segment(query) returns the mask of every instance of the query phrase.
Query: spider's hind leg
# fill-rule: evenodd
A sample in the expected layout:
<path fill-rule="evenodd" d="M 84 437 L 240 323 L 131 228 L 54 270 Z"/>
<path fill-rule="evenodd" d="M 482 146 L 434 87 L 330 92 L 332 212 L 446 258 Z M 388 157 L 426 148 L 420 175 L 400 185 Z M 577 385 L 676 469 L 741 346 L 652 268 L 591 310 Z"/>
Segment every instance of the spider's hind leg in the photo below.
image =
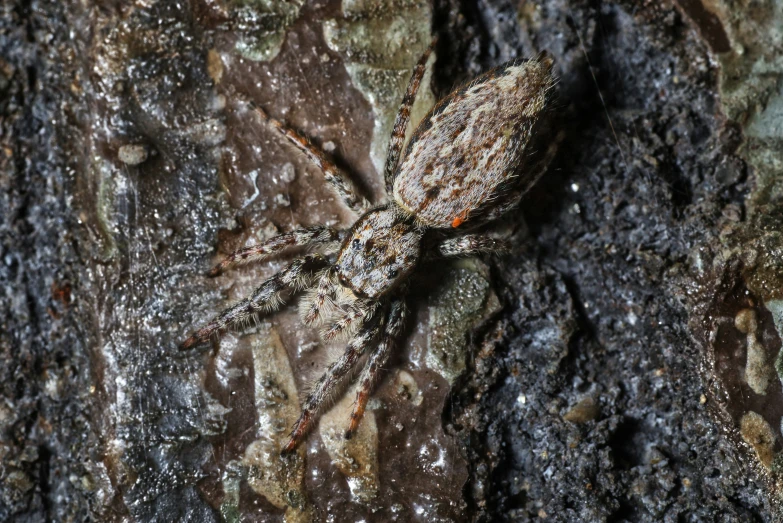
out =
<path fill-rule="evenodd" d="M 181 344 L 180 349 L 185 350 L 209 340 L 211 336 L 219 333 L 250 318 L 258 312 L 270 312 L 276 310 L 283 301 L 283 292 L 290 289 L 296 291 L 306 286 L 314 273 L 329 263 L 321 254 L 311 254 L 295 260 L 285 268 L 264 282 L 247 298 L 238 302 L 222 312 L 204 327 L 195 332 Z"/>
<path fill-rule="evenodd" d="M 370 356 L 361 375 L 359 389 L 357 393 L 355 405 L 351 415 L 350 424 L 345 434 L 345 439 L 350 439 L 356 431 L 365 411 L 372 390 L 379 378 L 383 367 L 386 363 L 390 355 L 397 345 L 403 333 L 407 311 L 403 300 L 395 300 L 391 306 L 384 334 L 378 346 Z"/>

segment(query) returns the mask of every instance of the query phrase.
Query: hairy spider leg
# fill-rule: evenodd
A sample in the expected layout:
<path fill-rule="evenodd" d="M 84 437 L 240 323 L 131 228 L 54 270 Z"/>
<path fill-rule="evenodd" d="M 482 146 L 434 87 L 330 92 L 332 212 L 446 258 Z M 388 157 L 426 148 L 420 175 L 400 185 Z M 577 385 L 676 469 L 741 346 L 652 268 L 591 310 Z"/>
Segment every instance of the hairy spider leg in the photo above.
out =
<path fill-rule="evenodd" d="M 232 253 L 209 271 L 208 276 L 217 276 L 233 265 L 257 261 L 290 247 L 337 242 L 340 238 L 340 232 L 333 228 L 322 226 L 312 226 L 314 227 L 301 228 L 274 236 L 256 245 L 238 250 Z"/>
<path fill-rule="evenodd" d="M 473 234 L 469 234 L 463 236 L 447 239 L 438 244 L 435 248 L 436 256 L 448 257 L 471 256 L 488 253 L 500 253 L 507 252 L 510 248 L 510 243 L 506 240 L 493 238 L 488 236 Z"/>
<path fill-rule="evenodd" d="M 369 209 L 371 205 L 368 200 L 359 194 L 355 185 L 344 171 L 339 168 L 324 152 L 310 143 L 308 139 L 279 121 L 271 117 L 260 107 L 253 102 L 248 102 L 255 112 L 268 122 L 292 144 L 309 158 L 323 173 L 326 180 L 340 197 L 347 207 L 360 216 Z"/>
<path fill-rule="evenodd" d="M 380 376 L 382 369 L 397 344 L 403 333 L 407 311 L 404 301 L 399 299 L 392 302 L 383 338 L 369 358 L 360 377 L 360 385 L 357 393 L 355 405 L 351 415 L 349 427 L 345 434 L 345 439 L 350 439 L 357 429 L 363 416 L 373 388 Z"/>
<path fill-rule="evenodd" d="M 281 452 L 286 453 L 293 451 L 299 444 L 309 430 L 315 418 L 317 411 L 330 401 L 337 387 L 342 383 L 344 378 L 355 366 L 359 359 L 373 341 L 379 336 L 385 324 L 385 318 L 382 314 L 379 319 L 364 324 L 356 337 L 349 342 L 343 355 L 337 360 L 332 363 L 316 383 L 303 404 L 301 413 L 294 426 L 288 442 Z"/>
<path fill-rule="evenodd" d="M 437 42 L 437 38 L 432 41 L 419 60 L 415 67 L 404 95 L 394 123 L 385 163 L 384 176 L 387 195 L 391 197 L 393 189 L 393 178 L 405 139 L 406 130 L 410 119 L 410 112 L 415 101 L 418 90 L 426 69 L 426 63 Z"/>
<path fill-rule="evenodd" d="M 303 302 L 308 305 L 307 312 L 303 313 L 303 320 L 305 324 L 309 326 L 319 321 L 327 301 L 332 299 L 336 289 L 337 281 L 336 283 L 337 268 L 333 266 L 327 269 L 321 274 L 318 285 L 310 299 Z"/>
<path fill-rule="evenodd" d="M 358 300 L 357 302 L 347 305 L 346 310 L 341 317 L 322 332 L 322 336 L 325 341 L 330 341 L 345 332 L 350 332 L 350 328 L 355 322 L 360 320 L 365 321 L 372 317 L 381 302 L 374 300 Z"/>
<path fill-rule="evenodd" d="M 183 350 L 189 349 L 198 344 L 208 341 L 210 337 L 248 319 L 258 312 L 271 312 L 277 310 L 283 301 L 282 295 L 283 291 L 290 289 L 295 291 L 305 287 L 314 273 L 328 263 L 325 257 L 319 254 L 311 254 L 293 261 L 285 268 L 264 282 L 247 298 L 238 302 L 222 312 L 204 327 L 197 331 L 183 342 L 180 347 Z"/>

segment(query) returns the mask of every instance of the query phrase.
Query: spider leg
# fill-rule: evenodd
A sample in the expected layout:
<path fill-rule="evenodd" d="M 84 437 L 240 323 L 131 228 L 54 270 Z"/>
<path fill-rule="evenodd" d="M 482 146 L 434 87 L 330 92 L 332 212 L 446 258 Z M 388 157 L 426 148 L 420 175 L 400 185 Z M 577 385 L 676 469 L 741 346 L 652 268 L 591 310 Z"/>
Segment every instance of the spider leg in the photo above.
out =
<path fill-rule="evenodd" d="M 486 253 L 501 253 L 510 250 L 510 245 L 508 241 L 487 236 L 475 234 L 470 234 L 462 236 L 447 239 L 438 244 L 435 248 L 435 257 L 447 257 L 470 256 Z"/>
<path fill-rule="evenodd" d="M 345 351 L 341 357 L 330 365 L 327 370 L 317 382 L 303 404 L 302 411 L 293 429 L 288 442 L 283 449 L 281 453 L 287 453 L 292 451 L 296 448 L 310 428 L 317 412 L 332 396 L 337 386 L 341 384 L 344 378 L 355 366 L 361 356 L 372 342 L 382 331 L 385 322 L 382 317 L 379 321 L 365 323 L 358 334 L 347 346 Z"/>
<path fill-rule="evenodd" d="M 349 304 L 343 316 L 333 323 L 327 329 L 323 331 L 322 336 L 325 341 L 330 341 L 342 333 L 348 331 L 353 323 L 358 320 L 366 320 L 371 318 L 380 304 L 380 302 L 373 300 L 363 300 L 356 303 Z"/>
<path fill-rule="evenodd" d="M 301 228 L 274 236 L 256 245 L 235 251 L 209 271 L 208 276 L 217 276 L 230 267 L 236 264 L 253 262 L 279 252 L 289 247 L 328 243 L 337 241 L 341 233 L 335 229 L 322 226 L 313 226 L 315 227 Z"/>
<path fill-rule="evenodd" d="M 326 180 L 349 208 L 360 216 L 370 208 L 370 203 L 358 193 L 354 183 L 350 179 L 324 152 L 310 143 L 308 139 L 279 121 L 271 117 L 261 108 L 252 102 L 248 102 L 254 111 L 259 114 L 261 118 L 269 123 L 293 145 L 307 156 L 324 174 Z"/>
<path fill-rule="evenodd" d="M 360 384 L 356 399 L 356 403 L 352 412 L 349 427 L 345 435 L 345 439 L 350 439 L 358 427 L 366 408 L 372 390 L 380 375 L 381 371 L 402 335 L 407 311 L 403 300 L 395 300 L 391 306 L 383 338 L 369 358 L 360 377 Z"/>
<path fill-rule="evenodd" d="M 417 92 L 426 69 L 426 64 L 432 51 L 438 39 L 434 39 L 425 51 L 416 65 L 411 77 L 405 94 L 402 100 L 393 128 L 386 159 L 384 171 L 384 176 L 387 193 L 390 197 L 392 193 L 393 177 L 405 139 L 405 134 L 410 118 L 410 111 L 415 101 Z"/>
<path fill-rule="evenodd" d="M 327 300 L 331 300 L 336 290 L 336 267 L 331 267 L 325 270 L 321 276 L 317 287 L 309 300 L 302 303 L 307 307 L 306 313 L 302 308 L 303 322 L 308 326 L 317 322 L 320 318 Z"/>
<path fill-rule="evenodd" d="M 268 312 L 276 310 L 282 302 L 282 293 L 287 289 L 297 290 L 305 286 L 314 272 L 327 264 L 327 260 L 319 254 L 311 254 L 295 260 L 285 268 L 264 282 L 247 298 L 238 302 L 222 312 L 204 327 L 198 330 L 183 342 L 180 347 L 183 350 L 189 349 L 198 344 L 208 341 L 211 336 L 247 319 L 257 312 Z"/>

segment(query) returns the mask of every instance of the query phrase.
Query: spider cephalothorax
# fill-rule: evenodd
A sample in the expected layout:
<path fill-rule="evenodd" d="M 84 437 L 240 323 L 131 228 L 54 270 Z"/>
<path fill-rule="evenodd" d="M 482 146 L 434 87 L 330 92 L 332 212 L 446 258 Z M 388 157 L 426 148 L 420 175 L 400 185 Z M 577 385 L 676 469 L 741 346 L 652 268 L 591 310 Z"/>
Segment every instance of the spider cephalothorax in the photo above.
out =
<path fill-rule="evenodd" d="M 296 245 L 320 246 L 320 251 L 298 258 L 260 286 L 248 297 L 226 310 L 183 342 L 182 348 L 190 348 L 258 313 L 274 311 L 291 292 L 308 289 L 300 307 L 303 323 L 322 326 L 321 335 L 326 341 L 344 335 L 350 338 L 343 355 L 329 366 L 303 404 L 302 412 L 283 451 L 293 451 L 303 438 L 319 411 L 363 355 L 368 352 L 346 438 L 356 430 L 381 369 L 403 333 L 406 313 L 405 294 L 423 259 L 444 258 L 504 250 L 505 242 L 478 234 L 455 234 L 462 229 L 490 221 L 514 206 L 545 169 L 555 149 L 547 134 L 554 80 L 551 74 L 552 60 L 545 53 L 532 60 L 514 60 L 488 72 L 449 94 L 420 122 L 400 160 L 410 113 L 432 45 L 416 66 L 394 125 L 384 174 L 388 201 L 374 208 L 356 192 L 349 178 L 320 150 L 254 105 L 254 110 L 318 165 L 345 204 L 361 216 L 347 232 L 321 226 L 294 230 L 232 254 L 210 272 L 214 276 L 235 263 L 254 261 Z"/>
<path fill-rule="evenodd" d="M 404 215 L 393 205 L 368 212 L 356 223 L 345 240 L 338 256 L 336 269 L 340 282 L 351 289 L 360 296 L 377 299 L 391 291 L 404 281 L 416 266 L 420 256 L 420 244 L 424 230 L 416 226 L 410 216 Z"/>

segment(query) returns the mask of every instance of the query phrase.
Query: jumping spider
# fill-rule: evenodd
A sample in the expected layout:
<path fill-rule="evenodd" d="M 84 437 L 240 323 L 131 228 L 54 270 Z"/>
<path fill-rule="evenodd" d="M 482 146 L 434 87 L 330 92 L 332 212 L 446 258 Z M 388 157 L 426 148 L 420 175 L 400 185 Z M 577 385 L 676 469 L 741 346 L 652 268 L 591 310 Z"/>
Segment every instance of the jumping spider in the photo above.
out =
<path fill-rule="evenodd" d="M 401 158 L 410 112 L 433 46 L 431 45 L 416 65 L 394 124 L 384 174 L 388 201 L 373 206 L 356 191 L 349 178 L 320 150 L 311 145 L 305 138 L 253 105 L 255 111 L 322 169 L 326 179 L 348 207 L 361 217 L 346 231 L 318 225 L 284 233 L 230 255 L 209 273 L 215 276 L 235 263 L 255 261 L 293 246 L 320 246 L 321 252 L 304 255 L 259 286 L 249 297 L 231 306 L 182 343 L 183 350 L 209 340 L 211 336 L 243 322 L 254 314 L 272 312 L 282 305 L 284 294 L 308 289 L 299 309 L 305 325 L 324 325 L 321 335 L 326 342 L 343 333 L 351 338 L 342 356 L 330 365 L 309 394 L 283 452 L 293 451 L 306 435 L 317 414 L 364 353 L 372 349 L 361 374 L 359 390 L 345 437 L 349 438 L 357 428 L 381 370 L 403 334 L 406 317 L 405 296 L 417 270 L 428 260 L 503 251 L 507 243 L 481 234 L 454 234 L 490 221 L 512 208 L 546 168 L 556 147 L 547 138 L 555 80 L 551 73 L 553 61 L 545 52 L 531 60 L 516 59 L 489 71 L 450 93 L 425 116 L 412 135 Z"/>

